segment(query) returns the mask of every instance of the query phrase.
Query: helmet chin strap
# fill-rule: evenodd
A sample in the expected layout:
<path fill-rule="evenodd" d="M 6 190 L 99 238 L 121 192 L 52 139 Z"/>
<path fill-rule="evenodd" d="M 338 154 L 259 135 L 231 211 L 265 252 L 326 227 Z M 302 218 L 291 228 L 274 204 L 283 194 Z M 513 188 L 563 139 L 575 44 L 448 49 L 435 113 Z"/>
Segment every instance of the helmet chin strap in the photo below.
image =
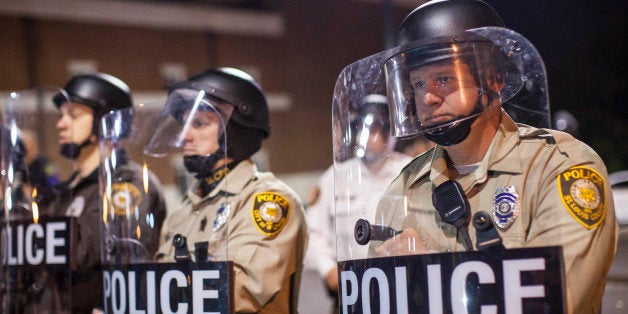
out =
<path fill-rule="evenodd" d="M 73 160 L 77 158 L 80 154 L 81 149 L 93 143 L 91 139 L 91 133 L 82 143 L 78 144 L 75 143 L 63 144 L 60 147 L 60 154 L 65 157 Z"/>
<path fill-rule="evenodd" d="M 184 156 L 183 159 L 184 166 L 189 173 L 195 173 L 195 178 L 200 179 L 204 178 L 209 175 L 214 171 L 215 166 L 218 161 L 224 158 L 224 154 L 220 153 L 215 153 L 208 156 L 193 155 L 191 156 Z"/>
<path fill-rule="evenodd" d="M 451 125 L 446 126 L 425 132 L 425 137 L 438 145 L 445 146 L 449 146 L 457 144 L 461 142 L 466 139 L 470 132 L 471 125 L 477 117 L 476 115 L 475 117 L 467 119 L 463 121 L 455 123 Z"/>
<path fill-rule="evenodd" d="M 482 100 L 483 93 L 480 89 L 474 109 L 470 114 L 455 118 L 454 120 L 464 120 L 452 123 L 450 122 L 445 122 L 443 127 L 432 127 L 431 130 L 425 132 L 425 137 L 438 145 L 445 146 L 449 146 L 457 144 L 461 142 L 467 138 L 470 132 L 473 123 L 483 111 L 482 109 L 484 106 Z M 488 98 L 487 103 L 490 103 L 494 97 L 500 97 L 495 93 L 490 92 L 486 94 Z"/>

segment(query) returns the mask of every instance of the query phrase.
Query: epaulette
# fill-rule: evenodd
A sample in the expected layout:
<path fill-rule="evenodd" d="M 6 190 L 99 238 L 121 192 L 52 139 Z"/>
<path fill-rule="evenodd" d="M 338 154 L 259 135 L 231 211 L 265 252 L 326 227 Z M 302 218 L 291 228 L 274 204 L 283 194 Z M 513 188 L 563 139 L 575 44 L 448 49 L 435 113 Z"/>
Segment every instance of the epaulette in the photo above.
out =
<path fill-rule="evenodd" d="M 518 125 L 519 135 L 520 139 L 532 139 L 536 138 L 539 139 L 543 139 L 550 145 L 555 145 L 556 141 L 554 137 L 548 130 L 535 128 L 525 125 Z"/>

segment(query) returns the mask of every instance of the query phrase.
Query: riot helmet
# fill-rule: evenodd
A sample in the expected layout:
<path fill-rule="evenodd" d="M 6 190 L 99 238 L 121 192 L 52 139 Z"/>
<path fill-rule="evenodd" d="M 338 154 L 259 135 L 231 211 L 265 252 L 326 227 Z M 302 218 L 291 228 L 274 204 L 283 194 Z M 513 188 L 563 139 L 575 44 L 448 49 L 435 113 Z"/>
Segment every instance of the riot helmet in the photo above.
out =
<path fill-rule="evenodd" d="M 402 22 L 399 28 L 397 41 L 399 45 L 405 45 L 416 41 L 445 36 L 456 36 L 461 34 L 470 29 L 489 26 L 504 27 L 504 24 L 501 18 L 489 5 L 482 1 L 474 0 L 438 0 L 429 2 L 418 7 L 409 14 Z"/>
<path fill-rule="evenodd" d="M 422 133 L 429 139 L 438 144 L 446 146 L 457 144 L 466 138 L 475 119 L 486 110 L 500 105 L 519 91 L 522 85 L 521 74 L 517 66 L 519 60 L 508 60 L 510 56 L 504 48 L 497 45 L 490 39 L 468 30 L 489 27 L 503 27 L 503 21 L 490 6 L 479 0 L 436 0 L 428 2 L 412 11 L 402 22 L 398 32 L 398 42 L 401 47 L 396 54 L 385 60 L 384 67 L 387 83 L 394 134 L 401 137 Z M 449 110 L 439 109 L 443 103 L 452 103 Z"/>
<path fill-rule="evenodd" d="M 92 144 L 91 136 L 92 135 L 98 135 L 98 130 L 100 119 L 107 112 L 119 109 L 132 107 L 132 102 L 130 89 L 124 82 L 117 78 L 108 74 L 102 73 L 97 73 L 93 74 L 85 74 L 77 75 L 71 78 L 64 88 L 67 95 L 60 93 L 56 95 L 52 100 L 59 110 L 63 104 L 67 102 L 67 97 L 73 103 L 81 104 L 90 108 L 93 113 L 93 121 L 91 134 L 80 143 L 71 143 L 61 145 L 61 154 L 66 157 L 73 159 L 77 158 L 82 147 Z M 129 132 L 122 132 L 122 135 Z"/>
<path fill-rule="evenodd" d="M 196 173 L 196 177 L 204 177 L 213 171 L 218 160 L 227 157 L 231 158 L 236 163 L 249 157 L 259 150 L 263 139 L 267 138 L 270 132 L 268 105 L 262 90 L 258 83 L 247 73 L 239 69 L 222 67 L 222 68 L 210 69 L 191 77 L 187 80 L 176 84 L 171 89 L 157 130 L 149 142 L 146 150 L 148 154 L 158 155 L 168 147 L 183 147 L 185 143 L 184 134 L 188 132 L 193 119 L 201 112 L 212 112 L 223 129 L 220 133 L 216 149 L 212 151 L 200 152 L 196 154 L 184 153 L 184 165 L 189 172 Z M 170 140 L 157 140 L 158 134 L 174 128 L 168 126 L 168 116 L 173 117 L 183 128 L 179 131 L 170 132 Z"/>
<path fill-rule="evenodd" d="M 354 118 L 352 122 L 355 133 L 354 156 L 358 157 L 367 166 L 371 165 L 383 159 L 388 151 L 388 147 L 392 147 L 394 145 L 389 145 L 390 125 L 388 109 L 388 102 L 386 96 L 379 94 L 370 94 L 365 96 L 359 104 Z"/>

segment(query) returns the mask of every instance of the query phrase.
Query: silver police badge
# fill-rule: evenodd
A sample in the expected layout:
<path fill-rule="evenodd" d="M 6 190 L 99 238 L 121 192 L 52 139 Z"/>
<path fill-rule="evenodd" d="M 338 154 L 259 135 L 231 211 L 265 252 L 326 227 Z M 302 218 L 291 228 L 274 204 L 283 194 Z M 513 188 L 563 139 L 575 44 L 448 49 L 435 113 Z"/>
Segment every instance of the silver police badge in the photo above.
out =
<path fill-rule="evenodd" d="M 225 204 L 220 207 L 217 212 L 216 217 L 213 223 L 213 228 L 211 229 L 215 232 L 219 230 L 227 221 L 229 216 L 230 216 L 231 208 L 230 204 Z"/>
<path fill-rule="evenodd" d="M 515 220 L 519 212 L 519 196 L 514 186 L 507 186 L 509 187 L 502 186 L 497 189 L 495 193 L 493 205 L 491 209 L 491 215 L 493 220 L 498 227 L 502 229 L 508 228 Z"/>

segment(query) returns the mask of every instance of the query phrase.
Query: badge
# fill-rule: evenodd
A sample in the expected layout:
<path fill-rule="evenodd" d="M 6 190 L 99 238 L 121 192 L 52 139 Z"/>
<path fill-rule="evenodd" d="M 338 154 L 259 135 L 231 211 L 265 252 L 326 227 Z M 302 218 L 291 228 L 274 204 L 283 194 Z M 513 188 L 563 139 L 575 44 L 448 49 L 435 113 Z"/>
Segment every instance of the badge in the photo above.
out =
<path fill-rule="evenodd" d="M 272 192 L 265 192 L 254 195 L 252 210 L 252 218 L 258 229 L 262 233 L 267 236 L 273 236 L 279 233 L 288 220 L 290 205 L 286 198 L 279 194 Z"/>
<path fill-rule="evenodd" d="M 231 212 L 231 208 L 230 204 L 225 204 L 220 207 L 217 211 L 215 221 L 214 219 L 212 231 L 216 232 L 218 230 L 226 223 L 229 217 Z"/>
<path fill-rule="evenodd" d="M 85 204 L 85 198 L 82 196 L 77 196 L 68 207 L 66 211 L 66 216 L 73 217 L 79 217 L 83 211 Z"/>
<path fill-rule="evenodd" d="M 117 182 L 112 184 L 111 201 L 114 211 L 115 215 L 125 216 L 132 211 L 140 204 L 142 197 L 142 193 L 139 188 L 128 182 Z"/>
<path fill-rule="evenodd" d="M 587 167 L 573 167 L 558 175 L 557 181 L 560 197 L 565 207 L 572 217 L 576 219 L 580 224 L 589 229 L 593 228 L 599 225 L 605 217 L 606 210 L 605 195 L 605 186 L 604 177 L 594 170 Z"/>
<path fill-rule="evenodd" d="M 509 187 L 502 186 L 497 189 L 495 193 L 493 205 L 491 209 L 491 215 L 497 227 L 504 229 L 509 227 L 515 220 L 519 212 L 519 196 L 514 186 L 507 186 Z"/>

